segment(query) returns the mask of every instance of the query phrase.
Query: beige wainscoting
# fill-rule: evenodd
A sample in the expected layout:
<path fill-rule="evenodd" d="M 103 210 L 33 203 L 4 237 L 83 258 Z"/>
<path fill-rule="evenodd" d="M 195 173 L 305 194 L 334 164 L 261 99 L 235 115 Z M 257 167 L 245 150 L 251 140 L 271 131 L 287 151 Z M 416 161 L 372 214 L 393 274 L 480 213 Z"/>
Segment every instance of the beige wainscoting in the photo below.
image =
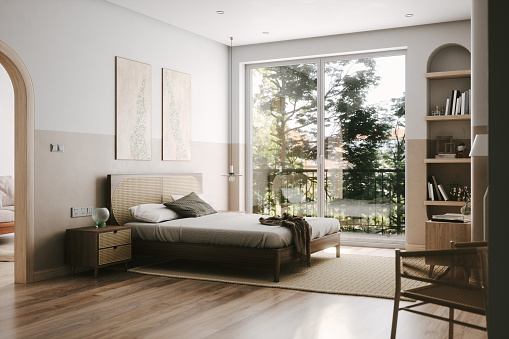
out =
<path fill-rule="evenodd" d="M 406 187 L 406 249 L 420 250 L 424 249 L 425 239 L 425 223 L 427 219 L 426 209 L 424 205 L 427 196 L 426 187 L 426 167 L 423 159 L 426 158 L 426 139 L 411 139 L 406 141 L 406 179 L 405 183 Z"/>
<path fill-rule="evenodd" d="M 202 173 L 204 193 L 213 197 L 213 207 L 219 210 L 228 210 L 228 180 L 223 175 L 227 169 L 227 145 L 223 143 L 201 142 L 192 142 L 192 153 L 190 161 L 161 161 L 161 138 L 152 139 L 152 160 L 146 161 L 124 160 L 115 160 L 115 136 L 84 133 L 36 130 L 36 159 L 37 169 L 35 178 L 36 186 L 35 199 L 37 203 L 35 207 L 36 224 L 35 231 L 35 278 L 38 280 L 66 274 L 65 261 L 65 230 L 69 228 L 85 227 L 93 224 L 91 217 L 71 218 L 71 207 L 90 206 L 102 207 L 107 205 L 108 200 L 107 187 L 107 174 L 144 174 L 179 173 Z M 64 152 L 50 152 L 51 143 L 64 144 Z"/>

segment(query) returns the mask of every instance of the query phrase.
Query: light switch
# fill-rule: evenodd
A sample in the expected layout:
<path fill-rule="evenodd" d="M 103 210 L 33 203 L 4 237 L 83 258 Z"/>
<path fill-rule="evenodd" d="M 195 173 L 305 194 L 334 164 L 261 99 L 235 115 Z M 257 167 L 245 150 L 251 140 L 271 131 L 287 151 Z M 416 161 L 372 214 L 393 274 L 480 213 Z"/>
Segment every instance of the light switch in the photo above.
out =
<path fill-rule="evenodd" d="M 58 145 L 56 144 L 50 144 L 50 151 L 53 152 L 58 152 Z"/>
<path fill-rule="evenodd" d="M 58 144 L 58 152 L 64 152 L 64 145 L 62 144 Z"/>

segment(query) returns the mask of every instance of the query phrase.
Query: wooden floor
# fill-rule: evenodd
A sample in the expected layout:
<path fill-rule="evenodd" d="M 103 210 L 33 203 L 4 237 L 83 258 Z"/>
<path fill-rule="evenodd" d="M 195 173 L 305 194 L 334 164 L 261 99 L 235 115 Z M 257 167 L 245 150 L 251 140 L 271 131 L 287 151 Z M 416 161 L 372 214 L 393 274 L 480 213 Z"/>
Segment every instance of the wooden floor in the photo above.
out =
<path fill-rule="evenodd" d="M 76 275 L 25 285 L 13 283 L 13 263 L 1 262 L 0 267 L 0 338 L 222 338 L 261 338 L 265 339 L 302 338 L 389 338 L 392 318 L 393 300 L 333 295 L 269 288 L 141 275 L 114 269 L 100 270 L 98 279 L 94 279 L 91 271 Z M 397 338 L 447 338 L 447 323 L 405 312 L 400 312 Z M 393 256 L 394 250 L 346 247 L 341 247 L 341 253 Z M 484 332 L 455 325 L 455 338 L 487 338 Z M 485 326 L 485 318 L 458 311 L 458 318 Z M 443 316 L 448 316 L 448 309 L 429 305 L 428 309 Z"/>

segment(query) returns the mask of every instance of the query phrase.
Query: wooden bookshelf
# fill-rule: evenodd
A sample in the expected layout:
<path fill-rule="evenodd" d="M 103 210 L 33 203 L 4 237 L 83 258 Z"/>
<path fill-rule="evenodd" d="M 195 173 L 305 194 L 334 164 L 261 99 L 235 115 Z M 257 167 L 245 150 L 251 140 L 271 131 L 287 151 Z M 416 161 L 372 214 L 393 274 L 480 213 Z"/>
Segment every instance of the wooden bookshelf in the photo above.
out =
<path fill-rule="evenodd" d="M 471 71 L 465 68 L 470 67 L 470 52 L 466 48 L 459 46 L 444 45 L 432 54 L 428 63 L 428 72 L 424 75 L 427 82 L 427 114 L 424 118 L 427 139 L 425 157 L 423 161 L 426 171 L 426 182 L 422 185 L 427 185 L 434 177 L 438 185 L 442 185 L 451 199 L 450 188 L 458 186 L 471 188 L 471 158 L 461 157 L 456 147 L 463 142 L 466 146 L 465 152 L 467 156 L 471 146 L 471 114 L 445 115 L 431 115 L 434 107 L 443 109 L 453 90 L 463 93 L 471 89 Z M 428 218 L 431 219 L 431 215 L 450 213 L 459 213 L 461 207 L 465 205 L 465 201 L 449 200 L 440 200 L 434 188 L 434 200 L 430 200 L 427 188 L 423 204 Z M 452 159 L 434 158 L 438 152 L 437 143 L 440 137 L 450 137 L 457 157 Z"/>
<path fill-rule="evenodd" d="M 471 77 L 471 70 L 458 70 L 454 71 L 450 71 L 434 72 L 425 73 L 425 78 L 430 79 L 445 79 L 464 78 Z"/>
<path fill-rule="evenodd" d="M 465 202 L 463 201 L 455 201 L 451 200 L 445 201 L 432 201 L 428 200 L 424 202 L 425 206 L 456 206 L 461 207 L 465 205 Z"/>
<path fill-rule="evenodd" d="M 460 158 L 446 159 L 426 158 L 424 160 L 425 165 L 426 164 L 470 164 L 471 162 L 471 158 Z"/>
<path fill-rule="evenodd" d="M 433 122 L 434 121 L 440 122 L 447 121 L 460 121 L 471 120 L 471 116 L 472 115 L 469 114 L 465 115 L 449 115 L 431 116 L 427 116 L 425 117 L 425 121 Z"/>

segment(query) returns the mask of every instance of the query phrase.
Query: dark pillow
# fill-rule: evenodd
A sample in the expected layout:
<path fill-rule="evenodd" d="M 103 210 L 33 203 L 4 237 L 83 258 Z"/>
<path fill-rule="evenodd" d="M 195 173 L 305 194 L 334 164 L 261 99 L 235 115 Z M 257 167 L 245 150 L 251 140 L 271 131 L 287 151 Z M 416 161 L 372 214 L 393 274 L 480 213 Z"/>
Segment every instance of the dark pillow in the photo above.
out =
<path fill-rule="evenodd" d="M 209 204 L 204 201 L 194 192 L 193 192 L 173 202 L 164 203 L 165 206 L 174 211 L 181 217 L 198 217 L 207 215 L 217 213 Z"/>

